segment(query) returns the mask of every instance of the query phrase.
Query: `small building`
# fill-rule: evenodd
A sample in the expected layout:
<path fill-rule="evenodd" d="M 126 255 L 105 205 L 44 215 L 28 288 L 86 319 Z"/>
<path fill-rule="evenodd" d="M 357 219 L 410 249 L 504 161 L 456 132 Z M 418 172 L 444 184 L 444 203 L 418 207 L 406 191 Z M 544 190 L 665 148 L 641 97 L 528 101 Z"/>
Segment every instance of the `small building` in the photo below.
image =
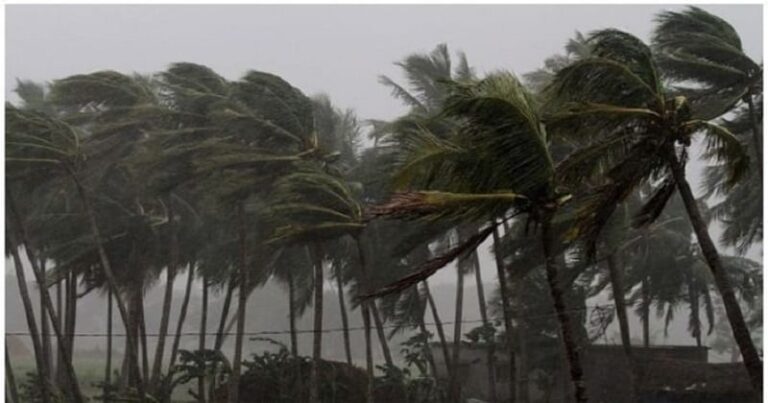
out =
<path fill-rule="evenodd" d="M 707 347 L 687 346 L 669 346 L 633 347 L 635 370 L 631 370 L 621 345 L 590 345 L 582 351 L 586 385 L 590 403 L 636 403 L 632 396 L 638 396 L 641 403 L 752 403 L 754 395 L 745 369 L 741 363 L 716 364 L 708 362 L 708 351 Z M 490 401 L 488 368 L 486 363 L 487 351 L 482 347 L 464 345 L 461 352 L 459 376 L 464 398 Z M 519 379 L 524 379 L 528 390 L 529 402 L 571 402 L 570 381 L 567 362 L 563 358 L 561 363 L 554 365 L 556 373 L 546 374 L 541 371 L 518 378 L 518 389 L 522 386 Z M 508 353 L 496 352 L 496 389 L 499 400 L 507 399 L 509 395 L 509 357 Z M 438 344 L 433 344 L 433 353 L 438 371 L 437 378 L 448 378 L 442 350 Z M 543 382 L 544 377 L 550 381 Z"/>

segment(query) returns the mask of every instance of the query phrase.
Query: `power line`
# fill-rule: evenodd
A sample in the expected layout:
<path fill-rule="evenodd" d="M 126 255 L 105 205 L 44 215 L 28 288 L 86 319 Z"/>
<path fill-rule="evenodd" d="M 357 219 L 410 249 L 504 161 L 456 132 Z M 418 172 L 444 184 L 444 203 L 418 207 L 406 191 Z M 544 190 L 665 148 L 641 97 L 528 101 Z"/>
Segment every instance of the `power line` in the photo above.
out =
<path fill-rule="evenodd" d="M 246 332 L 242 334 L 246 336 L 284 335 L 292 333 L 289 330 L 266 330 L 268 331 Z M 313 329 L 302 329 L 294 331 L 297 334 L 334 333 L 345 331 L 345 328 L 331 328 L 317 331 Z M 570 309 L 565 311 L 569 313 L 582 312 L 592 309 L 615 308 L 615 304 L 600 304 L 596 305 L 588 305 L 583 308 Z M 77 337 L 107 337 L 108 333 L 69 333 L 62 336 Z M 558 316 L 556 312 L 546 314 L 517 316 L 512 319 L 530 319 L 552 317 Z M 405 324 L 394 324 L 381 326 L 389 329 L 410 326 L 418 326 L 418 323 L 407 323 Z M 22 331 L 14 332 L 5 331 L 5 336 L 28 336 L 32 333 Z M 201 332 L 182 332 L 178 334 L 180 337 L 191 336 L 200 336 Z M 483 319 L 473 319 L 457 322 L 463 324 L 483 323 Z M 361 331 L 366 329 L 363 326 L 346 328 L 349 331 Z M 147 333 L 145 337 L 160 337 L 160 333 Z M 204 335 L 209 336 L 218 336 L 219 332 L 205 332 Z M 440 323 L 443 325 L 454 325 L 457 321 L 446 321 Z M 237 335 L 237 332 L 224 332 L 220 334 L 226 336 Z M 125 337 L 126 333 L 113 333 L 112 337 Z M 430 323 L 424 323 L 425 326 L 435 326 L 438 324 L 430 321 Z M 175 337 L 177 333 L 167 333 L 165 337 Z M 49 337 L 56 338 L 53 333 Z"/>

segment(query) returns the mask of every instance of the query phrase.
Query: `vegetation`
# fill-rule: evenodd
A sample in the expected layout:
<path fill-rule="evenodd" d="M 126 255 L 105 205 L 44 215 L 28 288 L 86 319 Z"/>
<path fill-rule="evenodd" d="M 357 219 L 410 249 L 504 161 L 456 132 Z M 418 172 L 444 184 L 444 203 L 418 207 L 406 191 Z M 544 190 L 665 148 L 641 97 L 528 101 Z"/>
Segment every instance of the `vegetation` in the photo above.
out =
<path fill-rule="evenodd" d="M 755 335 L 761 327 L 761 266 L 743 255 L 762 240 L 762 66 L 744 54 L 739 36 L 726 21 L 693 6 L 682 12 L 661 12 L 650 44 L 614 28 L 576 35 L 561 54 L 521 80 L 503 69 L 478 77 L 463 53 L 453 60 L 446 44 L 427 54 L 412 54 L 400 62 L 407 84 L 382 76 L 379 81 L 408 106 L 408 113 L 391 121 L 361 122 L 352 110 L 339 110 L 327 95 L 308 96 L 277 75 L 251 70 L 234 82 L 201 65 L 179 62 L 148 76 L 105 71 L 71 76 L 46 84 L 18 81 L 19 104 L 6 103 L 6 250 L 13 263 L 35 360 L 29 373 L 14 372 L 6 349 L 7 399 L 14 402 L 103 401 L 169 402 L 183 394 L 197 402 L 295 401 L 460 402 L 468 396 L 462 385 L 463 348 L 483 349 L 488 373 L 488 400 L 530 402 L 531 373 L 542 373 L 541 390 L 554 389 L 556 373 L 566 367 L 569 395 L 578 403 L 590 401 L 583 361 L 584 346 L 602 337 L 616 316 L 627 363 L 635 362 L 628 315 L 634 308 L 643 323 L 643 344 L 649 347 L 652 305 L 668 327 L 680 307 L 688 309 L 688 329 L 697 346 L 716 330 L 716 348 L 740 357 L 756 394 L 762 394 L 762 358 Z M 97 392 L 85 381 L 74 348 L 79 298 L 91 292 L 107 295 L 107 358 Z M 253 310 L 248 297 L 270 281 L 287 289 L 288 323 L 290 343 L 248 357 L 246 323 Z M 452 344 L 427 281 L 432 275 L 455 262 L 457 280 Z M 328 277 L 337 293 L 346 363 L 324 360 L 323 345 L 330 330 L 323 316 Z M 189 315 L 193 287 L 201 287 L 198 350 L 183 349 L 179 339 Z M 697 141 L 703 142 L 706 171 L 703 196 L 697 200 L 685 171 Z M 481 315 L 480 325 L 468 330 L 464 313 L 464 276 L 472 273 Z M 159 325 L 152 330 L 143 305 L 147 291 L 162 279 L 164 283 Z M 299 355 L 297 320 L 312 307 L 312 357 Z M 487 292 L 478 255 L 488 240 L 499 281 Z M 355 367 L 350 334 L 360 329 L 365 335 L 365 370 Z M 114 319 L 125 329 L 122 363 L 113 362 Z M 586 301 L 610 290 L 611 307 L 590 312 Z M 42 298 L 33 302 L 26 277 L 28 263 Z M 183 275 L 182 306 L 174 308 L 174 284 Z M 725 227 L 719 246 L 708 230 L 712 222 Z M 221 313 L 209 312 L 209 297 L 223 295 Z M 391 338 L 401 332 L 409 336 L 399 356 Z M 355 311 L 362 315 L 362 329 L 349 325 Z M 234 337 L 232 354 L 223 347 L 230 332 Z M 207 330 L 214 317 L 219 318 L 212 340 Z M 509 366 L 509 372 L 495 370 L 499 361 Z M 377 345 L 384 362 L 374 360 Z"/>

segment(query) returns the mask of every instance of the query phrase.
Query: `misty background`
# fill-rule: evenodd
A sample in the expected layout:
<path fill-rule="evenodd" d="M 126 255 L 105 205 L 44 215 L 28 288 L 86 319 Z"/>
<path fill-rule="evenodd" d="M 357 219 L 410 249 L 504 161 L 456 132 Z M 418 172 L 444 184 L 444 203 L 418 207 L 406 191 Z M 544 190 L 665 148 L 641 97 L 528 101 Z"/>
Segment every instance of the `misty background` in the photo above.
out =
<path fill-rule="evenodd" d="M 376 5 L 351 6 L 287 5 L 176 6 L 11 5 L 6 7 L 6 60 L 5 97 L 14 103 L 16 79 L 45 82 L 71 75 L 109 69 L 125 73 L 152 73 L 166 68 L 170 63 L 184 61 L 207 65 L 228 79 L 235 79 L 251 68 L 278 74 L 307 94 L 328 93 L 339 108 L 353 108 L 361 119 L 392 119 L 408 111 L 376 78 L 383 74 L 401 81 L 401 70 L 393 63 L 412 53 L 431 51 L 438 43 L 446 43 L 452 52 L 463 50 L 479 75 L 502 68 L 521 75 L 540 67 L 545 58 L 563 51 L 564 44 L 577 30 L 584 33 L 613 26 L 648 41 L 655 13 L 665 9 L 676 10 L 683 6 L 647 5 L 576 5 L 410 6 Z M 254 292 L 249 301 L 246 332 L 267 332 L 264 336 L 287 342 L 288 334 L 272 334 L 288 330 L 288 307 L 285 290 L 272 282 Z M 745 52 L 755 60 L 762 60 L 762 5 L 704 5 L 704 9 L 729 21 L 741 35 Z M 94 291 L 79 300 L 77 333 L 105 333 L 106 299 Z M 27 330 L 10 261 L 6 260 L 6 333 L 23 332 Z M 442 317 L 451 319 L 453 312 L 455 272 L 450 265 L 429 280 Z M 665 339 L 662 319 L 652 318 L 652 340 L 657 343 L 693 345 L 684 315 L 679 315 Z M 195 284 L 185 331 L 191 333 L 181 341 L 189 348 L 195 348 L 200 304 L 200 284 Z M 162 281 L 147 291 L 145 305 L 149 333 L 159 325 Z M 77 357 L 96 356 L 104 349 L 104 337 L 78 337 L 76 343 Z M 331 360 L 344 360 L 341 332 L 330 334 L 324 341 L 323 356 Z M 479 248 L 482 272 L 490 290 L 497 279 L 487 243 Z M 465 321 L 480 320 L 473 285 L 465 285 Z M 209 330 L 214 332 L 224 292 L 210 296 Z M 341 328 L 337 304 L 326 303 L 324 315 L 327 329 Z M 363 362 L 363 333 L 355 329 L 352 334 L 353 353 L 359 363 Z M 272 346 L 259 340 L 246 340 L 246 351 L 253 352 Z M 310 354 L 311 336 L 307 333 L 299 336 L 301 354 Z M 613 324 L 602 342 L 619 344 L 618 330 Z M 300 330 L 311 329 L 312 312 L 307 311 L 297 325 Z M 693 186 L 697 185 L 701 163 L 688 164 Z M 181 302 L 182 292 L 175 292 L 171 320 L 173 324 Z M 762 262 L 762 245 L 752 248 L 747 256 Z M 363 326 L 358 311 L 350 313 L 351 328 Z M 640 321 L 632 314 L 630 327 L 639 338 Z M 589 306 L 606 303 L 607 296 L 600 295 L 588 301 Z M 22 351 L 25 337 L 20 336 L 8 342 Z M 393 352 L 399 352 L 398 343 L 407 337 L 399 336 L 392 340 Z M 335 302 L 336 294 L 328 285 L 326 299 Z M 178 278 L 176 288 L 182 291 L 186 274 Z M 711 360 L 726 360 L 730 357 L 710 354 Z M 115 320 L 115 332 L 122 333 L 121 324 Z M 452 333 L 452 325 L 446 325 L 446 333 Z M 231 338 L 224 346 L 231 349 Z M 467 331 L 475 325 L 463 325 Z M 715 238 L 719 229 L 712 227 Z"/>

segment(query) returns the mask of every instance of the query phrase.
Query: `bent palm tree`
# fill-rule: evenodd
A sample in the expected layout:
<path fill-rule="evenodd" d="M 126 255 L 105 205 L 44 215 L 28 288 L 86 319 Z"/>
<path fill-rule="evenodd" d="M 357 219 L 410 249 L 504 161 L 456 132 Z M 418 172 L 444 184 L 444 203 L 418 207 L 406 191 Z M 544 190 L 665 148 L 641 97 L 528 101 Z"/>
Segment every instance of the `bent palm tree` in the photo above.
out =
<path fill-rule="evenodd" d="M 729 187 L 726 171 L 721 163 L 715 163 L 705 168 L 705 177 L 704 184 L 706 191 L 704 198 L 718 197 L 717 201 L 710 207 L 712 217 L 724 225 L 724 230 L 719 240 L 723 245 L 734 247 L 741 254 L 746 253 L 751 246 L 762 240 L 763 233 L 762 219 L 763 213 L 762 196 L 762 175 L 757 174 L 763 170 L 756 161 L 750 160 L 751 168 L 745 179 Z M 722 119 L 722 125 L 732 132 L 739 140 L 745 148 L 750 148 L 751 138 L 750 110 L 742 106 L 734 111 L 735 116 Z M 763 102 L 761 94 L 756 102 L 758 119 L 762 123 L 762 114 Z M 716 155 L 704 155 L 708 157 L 716 157 Z"/>
<path fill-rule="evenodd" d="M 544 251 L 546 275 L 560 326 L 560 330 L 570 366 L 570 372 L 576 402 L 587 401 L 581 362 L 572 327 L 574 323 L 565 306 L 564 292 L 558 279 L 557 256 L 561 248 L 553 228 L 556 213 L 570 197 L 556 183 L 555 168 L 547 143 L 547 137 L 533 98 L 512 74 L 499 72 L 475 83 L 453 83 L 451 95 L 447 99 L 443 113 L 463 123 L 448 139 L 440 139 L 423 128 L 415 130 L 410 138 L 411 152 L 397 176 L 401 178 L 415 178 L 402 183 L 411 184 L 422 178 L 436 178 L 434 186 L 441 190 L 410 191 L 396 194 L 388 203 L 371 208 L 374 215 L 413 216 L 469 222 L 514 214 L 527 214 L 530 221 L 540 226 L 540 239 Z M 494 220 L 462 244 L 427 262 L 414 273 L 376 292 L 374 296 L 401 291 L 427 278 L 454 259 L 471 254 L 499 223 Z"/>
<path fill-rule="evenodd" d="M 606 167 L 608 181 L 597 187 L 580 208 L 580 222 L 572 235 L 586 239 L 592 256 L 597 237 L 619 203 L 626 199 L 638 186 L 653 179 L 660 184 L 641 210 L 637 221 L 638 225 L 653 222 L 659 215 L 676 189 L 681 195 L 701 248 L 723 299 L 733 331 L 755 390 L 762 390 L 762 363 L 753 343 L 734 292 L 685 175 L 685 167 L 688 157 L 687 148 L 695 134 L 704 134 L 709 151 L 723 164 L 728 174 L 728 184 L 737 183 L 748 167 L 748 159 L 739 141 L 726 128 L 693 116 L 687 99 L 682 96 L 672 96 L 664 87 L 659 69 L 649 47 L 633 36 L 617 30 L 602 30 L 592 34 L 588 40 L 592 48 L 590 57 L 576 62 L 559 72 L 549 89 L 555 112 L 549 122 L 549 127 L 588 145 L 573 153 L 561 163 L 561 175 L 576 183 L 584 181 Z"/>
<path fill-rule="evenodd" d="M 660 68 L 665 76 L 682 83 L 692 83 L 680 89 L 688 97 L 694 110 L 705 119 L 711 119 L 730 111 L 740 100 L 747 104 L 752 135 L 752 141 L 758 164 L 758 173 L 762 175 L 762 149 L 761 110 L 755 107 L 755 97 L 762 97 L 762 66 L 750 58 L 743 49 L 740 37 L 734 28 L 726 21 L 697 7 L 688 7 L 685 11 L 679 12 L 666 11 L 659 14 L 656 18 L 657 25 L 653 34 L 652 43 Z"/>

